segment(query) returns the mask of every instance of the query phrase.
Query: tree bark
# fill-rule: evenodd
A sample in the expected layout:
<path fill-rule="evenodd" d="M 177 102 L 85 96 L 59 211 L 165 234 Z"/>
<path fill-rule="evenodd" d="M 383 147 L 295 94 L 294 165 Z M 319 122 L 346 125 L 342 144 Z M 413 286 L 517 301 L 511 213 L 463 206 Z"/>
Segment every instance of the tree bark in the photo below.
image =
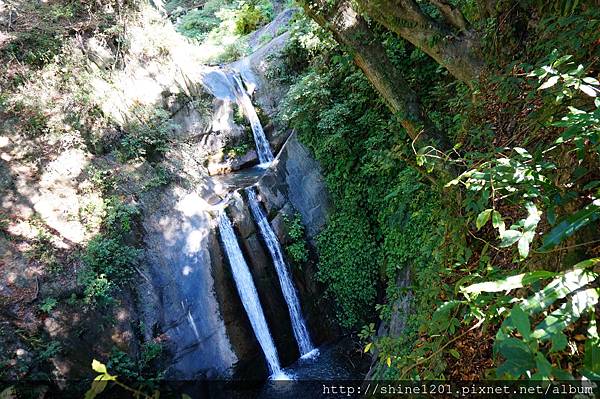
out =
<path fill-rule="evenodd" d="M 357 4 L 368 15 L 379 23 L 411 43 L 429 55 L 458 79 L 470 85 L 478 78 L 483 69 L 483 61 L 479 51 L 480 43 L 478 35 L 475 31 L 469 30 L 467 22 L 460 11 L 445 1 L 434 0 L 430 2 L 437 7 L 448 24 L 440 23 L 426 14 L 414 0 L 357 0 Z"/>
<path fill-rule="evenodd" d="M 325 0 L 314 0 L 309 3 L 302 0 L 302 5 L 306 13 L 321 26 L 329 30 L 334 36 L 337 42 L 347 47 L 352 56 L 355 63 L 364 73 L 368 79 L 384 99 L 389 108 L 398 118 L 417 148 L 427 145 L 431 145 L 443 151 L 450 149 L 451 145 L 446 135 L 437 130 L 424 112 L 417 95 L 390 61 L 383 46 L 376 38 L 368 24 L 351 6 L 349 1 L 345 0 L 338 1 L 332 6 Z"/>

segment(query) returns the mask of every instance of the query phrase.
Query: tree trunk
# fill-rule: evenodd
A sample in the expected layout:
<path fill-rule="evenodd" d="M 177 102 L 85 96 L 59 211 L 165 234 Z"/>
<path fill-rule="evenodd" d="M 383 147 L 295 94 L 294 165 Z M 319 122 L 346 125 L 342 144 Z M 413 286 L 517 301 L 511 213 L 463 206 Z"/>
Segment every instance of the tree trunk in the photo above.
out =
<path fill-rule="evenodd" d="M 483 60 L 479 53 L 480 41 L 476 32 L 467 28 L 468 24 L 460 11 L 445 1 L 431 0 L 432 4 L 437 7 L 447 23 L 441 23 L 428 16 L 414 0 L 357 0 L 357 4 L 371 17 L 379 23 L 411 43 L 429 55 L 458 79 L 470 85 L 478 78 L 483 68 Z"/>
<path fill-rule="evenodd" d="M 320 0 L 309 3 L 302 1 L 303 8 L 307 14 L 321 26 L 329 30 L 338 42 L 346 47 L 353 57 L 355 63 L 364 73 L 368 79 L 384 99 L 390 109 L 398 118 L 417 148 L 430 145 L 444 151 L 451 147 L 447 136 L 437 130 L 424 112 L 416 94 L 390 61 L 382 44 L 377 40 L 368 24 L 351 6 L 349 1 L 344 0 L 336 2 L 334 6 L 329 6 L 327 0 Z"/>

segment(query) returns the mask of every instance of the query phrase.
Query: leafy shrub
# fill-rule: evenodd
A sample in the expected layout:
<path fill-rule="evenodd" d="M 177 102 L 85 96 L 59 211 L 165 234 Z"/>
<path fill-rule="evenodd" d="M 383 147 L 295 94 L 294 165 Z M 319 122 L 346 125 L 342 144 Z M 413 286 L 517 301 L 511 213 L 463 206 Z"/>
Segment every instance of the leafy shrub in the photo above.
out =
<path fill-rule="evenodd" d="M 142 352 L 140 362 L 140 368 L 143 370 L 149 367 L 153 361 L 160 357 L 163 352 L 163 346 L 159 343 L 151 341 L 143 344 Z"/>
<path fill-rule="evenodd" d="M 211 62 L 220 63 L 226 63 L 235 61 L 246 56 L 249 52 L 249 48 L 247 42 L 244 38 L 237 38 L 234 42 L 223 45 L 223 51 L 213 58 Z"/>
<path fill-rule="evenodd" d="M 391 149 L 398 152 L 404 136 L 380 102 L 366 79 L 345 57 L 323 45 L 320 50 L 328 55 L 322 59 L 315 55 L 320 65 L 308 69 L 292 86 L 283 102 L 279 123 L 288 124 L 298 131 L 300 140 L 312 150 L 323 169 L 326 183 L 334 205 L 326 226 L 316 239 L 319 254 L 318 277 L 327 287 L 327 293 L 335 300 L 339 323 L 346 328 L 356 328 L 373 319 L 378 288 L 384 279 L 391 302 L 403 294 L 395 287 L 397 272 L 409 266 L 417 275 L 415 285 L 423 288 L 416 301 L 427 310 L 422 312 L 424 318 L 431 308 L 431 299 L 436 296 L 438 281 L 434 271 L 438 264 L 432 252 L 440 242 L 435 227 L 435 215 L 440 211 L 435 195 L 419 182 L 419 176 L 405 165 Z"/>
<path fill-rule="evenodd" d="M 204 40 L 210 31 L 217 28 L 222 23 L 221 19 L 215 14 L 222 9 L 232 7 L 229 3 L 223 0 L 209 0 L 199 9 L 189 11 L 182 17 L 180 22 L 177 27 L 177 30 L 184 35 L 191 38 L 199 40 Z"/>
<path fill-rule="evenodd" d="M 59 354 L 62 350 L 63 349 L 59 341 L 51 341 L 45 345 L 43 349 L 37 354 L 37 357 L 42 361 L 50 359 L 54 357 Z"/>
<path fill-rule="evenodd" d="M 119 239 L 96 236 L 89 242 L 83 257 L 84 262 L 93 270 L 100 275 L 104 275 L 109 279 L 117 284 L 124 284 L 131 276 L 134 270 L 133 268 L 138 265 L 140 257 L 143 251 L 128 245 L 123 244 Z"/>
<path fill-rule="evenodd" d="M 235 31 L 237 34 L 244 35 L 249 33 L 255 30 L 261 26 L 269 22 L 273 17 L 273 6 L 270 0 L 241 0 L 238 4 L 235 16 Z"/>
<path fill-rule="evenodd" d="M 58 303 L 56 299 L 51 297 L 46 297 L 42 302 L 39 307 L 41 311 L 50 314 L 55 307 L 56 307 L 57 303 Z"/>
<path fill-rule="evenodd" d="M 84 286 L 84 304 L 94 308 L 96 305 L 103 306 L 111 306 L 115 301 L 112 296 L 112 292 L 115 286 L 104 274 L 98 274 L 89 269 L 84 271 L 78 278 L 78 282 Z"/>
<path fill-rule="evenodd" d="M 123 203 L 119 198 L 112 196 L 105 200 L 105 215 L 101 228 L 101 233 L 92 238 L 88 244 L 82 256 L 86 268 L 80 276 L 79 282 L 84 285 L 85 297 L 84 302 L 92 306 L 99 303 L 101 306 L 113 304 L 114 300 L 111 295 L 113 289 L 119 286 L 123 286 L 129 282 L 144 251 L 128 243 L 131 238 L 130 234 L 133 230 L 139 211 L 135 205 Z"/>
<path fill-rule="evenodd" d="M 206 62 L 217 63 L 232 62 L 248 54 L 249 49 L 245 35 L 271 20 L 273 16 L 273 8 L 271 2 L 267 0 L 256 0 L 233 2 L 229 2 L 221 0 L 212 0 L 207 2 L 203 8 L 189 12 L 181 20 L 178 29 L 182 34 L 208 45 L 208 50 L 205 56 Z"/>
<path fill-rule="evenodd" d="M 151 368 L 152 362 L 162 354 L 163 346 L 159 343 L 151 341 L 143 344 L 139 359 L 134 359 L 124 352 L 114 347 L 111 351 L 108 361 L 106 365 L 111 372 L 124 378 L 130 380 L 135 380 L 143 383 L 146 378 L 151 379 L 156 378 L 157 372 Z"/>
<path fill-rule="evenodd" d="M 119 153 L 121 160 L 125 161 L 136 159 L 143 158 L 149 161 L 155 161 L 167 151 L 169 147 L 169 138 L 175 126 L 170 120 L 170 115 L 163 109 L 154 110 L 153 112 L 138 108 L 135 112 L 136 118 L 124 127 L 125 134 L 120 143 Z"/>
<path fill-rule="evenodd" d="M 51 31 L 45 30 L 38 30 L 34 29 L 33 31 L 20 33 L 16 39 L 8 44 L 5 48 L 0 51 L 5 54 L 9 54 L 18 60 L 36 68 L 40 68 L 53 61 L 54 57 L 59 54 L 62 47 L 62 37 Z"/>
<path fill-rule="evenodd" d="M 512 276 L 496 281 L 475 284 L 461 289 L 473 314 L 483 317 L 490 311 L 484 308 L 493 302 L 493 307 L 501 312 L 501 307 L 507 306 L 503 312 L 506 316 L 496 336 L 493 352 L 506 360 L 496 368 L 497 378 L 519 378 L 523 376 L 533 379 L 546 379 L 553 377 L 562 380 L 573 379 L 572 375 L 559 367 L 554 367 L 546 357 L 556 357 L 557 353 L 565 350 L 568 344 L 568 337 L 562 332 L 587 313 L 595 321 L 595 307 L 599 299 L 598 289 L 589 286 L 600 276 L 591 269 L 600 262 L 600 258 L 580 262 L 571 270 L 558 274 L 545 271 L 538 271 Z M 590 379 L 597 379 L 600 375 L 600 365 L 597 358 L 600 347 L 597 330 L 594 322 L 588 330 L 584 361 L 578 372 Z M 525 299 L 519 299 L 507 293 L 553 276 L 552 282 Z M 563 303 L 553 311 L 547 310 L 556 302 Z M 482 294 L 505 292 L 501 297 Z M 536 326 L 532 328 L 531 318 L 539 320 Z M 507 308 L 514 303 L 509 313 Z M 545 311 L 546 315 L 538 316 Z"/>
<path fill-rule="evenodd" d="M 326 284 L 330 293 L 334 296 L 338 310 L 338 318 L 342 326 L 349 328 L 354 327 L 362 323 L 371 312 L 376 296 L 376 286 L 379 255 L 377 245 L 369 239 L 370 235 L 369 229 L 364 220 L 348 212 L 340 211 L 331 216 L 325 229 L 318 237 L 318 245 L 320 257 L 318 276 L 319 280 Z"/>
<path fill-rule="evenodd" d="M 110 196 L 105 202 L 105 217 L 103 223 L 103 227 L 107 235 L 117 238 L 121 238 L 132 231 L 136 218 L 140 215 L 140 211 L 135 204 L 128 203 L 130 204 L 123 203 L 117 196 Z"/>
<path fill-rule="evenodd" d="M 97 189 L 103 194 L 106 195 L 113 191 L 116 185 L 116 181 L 114 175 L 110 170 L 99 168 L 92 164 L 90 164 L 85 170 L 89 180 L 94 186 Z"/>
<path fill-rule="evenodd" d="M 52 270 L 57 269 L 59 265 L 58 261 L 56 257 L 54 245 L 52 241 L 52 237 L 44 227 L 40 226 L 36 235 L 31 241 L 31 245 L 30 249 L 26 251 L 26 254 L 30 259 L 34 259 L 48 266 Z"/>
<path fill-rule="evenodd" d="M 143 185 L 143 190 L 148 190 L 156 188 L 167 185 L 171 181 L 172 177 L 169 171 L 163 166 L 159 165 L 154 168 L 154 176 Z"/>
<path fill-rule="evenodd" d="M 560 128 L 550 143 L 542 145 L 533 155 L 523 148 L 503 149 L 503 154 L 485 162 L 477 161 L 479 166 L 463 173 L 448 185 L 461 184 L 466 188 L 463 206 L 474 220 L 477 229 L 483 228 L 490 220 L 499 238 L 498 248 L 510 247 L 516 243 L 520 262 L 530 256 L 531 248 L 542 254 L 557 248 L 576 233 L 595 223 L 600 217 L 600 193 L 598 180 L 579 181 L 581 177 L 594 172 L 588 168 L 598 161 L 600 138 L 600 101 L 596 98 L 600 90 L 600 81 L 586 76 L 584 66 L 571 63 L 571 56 L 559 56 L 555 51 L 543 67 L 533 69 L 528 76 L 540 82 L 537 90 L 551 112 L 539 114 L 546 116 L 546 125 Z M 579 262 L 572 268 L 560 271 L 538 270 L 521 273 L 497 273 L 497 279 L 463 286 L 474 277 L 459 281 L 461 296 L 442 305 L 436 312 L 442 325 L 452 316 L 448 309 L 460 309 L 465 323 L 501 323 L 494 344 L 494 354 L 500 363 L 495 370 L 497 378 L 570 379 L 578 375 L 593 379 L 599 378 L 600 367 L 596 360 L 599 344 L 595 311 L 600 295 L 595 283 L 600 276 L 595 269 L 600 260 L 593 258 Z M 574 331 L 583 330 L 581 324 L 588 325 L 577 340 L 586 342 L 582 348 L 584 357 L 574 360 L 568 350 Z M 560 151 L 568 151 L 576 157 L 578 166 L 569 173 L 561 170 L 556 160 Z M 514 222 L 507 228 L 499 208 L 507 203 L 522 208 L 521 218 L 510 217 Z M 542 238 L 542 244 L 536 248 L 534 240 L 544 212 L 550 229 Z M 565 368 L 563 358 L 571 358 L 569 367 Z M 553 279 L 544 286 L 541 281 Z M 568 213 L 563 208 L 571 203 Z M 561 219 L 557 218 L 558 213 L 565 214 Z M 561 119 L 560 112 L 568 111 Z"/>
<path fill-rule="evenodd" d="M 126 353 L 122 351 L 115 347 L 113 347 L 110 354 L 109 359 L 106 365 L 108 370 L 117 375 L 124 377 L 125 379 L 129 379 L 133 380 L 139 377 L 139 373 L 138 366 L 134 360 Z"/>
<path fill-rule="evenodd" d="M 304 226 L 302 223 L 302 219 L 300 214 L 296 212 L 291 218 L 284 214 L 284 221 L 286 224 L 289 236 L 292 242 L 286 246 L 286 251 L 289 257 L 296 263 L 302 263 L 308 261 L 308 250 L 306 246 L 304 234 Z"/>

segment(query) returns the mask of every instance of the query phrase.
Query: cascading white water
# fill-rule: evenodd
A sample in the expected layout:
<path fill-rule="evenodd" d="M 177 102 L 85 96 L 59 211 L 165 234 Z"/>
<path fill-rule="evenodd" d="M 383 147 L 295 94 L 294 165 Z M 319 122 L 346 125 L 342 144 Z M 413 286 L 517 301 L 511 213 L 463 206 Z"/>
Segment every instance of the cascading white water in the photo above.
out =
<path fill-rule="evenodd" d="M 281 369 L 276 348 L 268 327 L 250 271 L 241 251 L 234 231 L 230 221 L 225 212 L 221 212 L 219 218 L 219 229 L 222 240 L 231 268 L 235 283 L 237 289 L 244 308 L 249 318 L 253 330 L 266 358 L 271 374 L 272 378 L 277 379 L 284 375 Z"/>
<path fill-rule="evenodd" d="M 234 74 L 232 75 L 236 85 L 237 91 L 239 91 L 239 100 L 244 111 L 251 125 L 259 159 L 260 164 L 267 164 L 273 161 L 274 157 L 258 116 L 249 96 L 244 87 L 242 80 L 238 74 Z"/>
<path fill-rule="evenodd" d="M 287 304 L 292 324 L 293 332 L 300 350 L 301 355 L 305 356 L 315 349 L 311 341 L 309 333 L 302 315 L 299 299 L 286 263 L 284 259 L 281 246 L 277 238 L 268 221 L 265 213 L 262 209 L 253 188 L 249 186 L 246 190 L 251 211 L 265 241 L 274 263 L 284 298 Z"/>

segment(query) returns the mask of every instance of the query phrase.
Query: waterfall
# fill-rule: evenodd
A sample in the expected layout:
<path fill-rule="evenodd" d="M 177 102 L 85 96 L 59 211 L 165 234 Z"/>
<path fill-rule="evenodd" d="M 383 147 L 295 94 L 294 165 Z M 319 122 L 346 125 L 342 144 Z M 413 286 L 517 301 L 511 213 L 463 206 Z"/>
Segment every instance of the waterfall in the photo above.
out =
<path fill-rule="evenodd" d="M 292 324 L 293 332 L 300 350 L 301 355 L 305 356 L 314 350 L 306 325 L 301 312 L 300 302 L 286 263 L 284 259 L 281 246 L 277 238 L 268 221 L 265 213 L 262 209 L 253 188 L 249 186 L 246 190 L 248 197 L 250 208 L 268 248 L 274 263 L 284 298 L 287 304 Z"/>
<path fill-rule="evenodd" d="M 237 89 L 239 92 L 239 100 L 244 111 L 251 125 L 256 146 L 259 160 L 261 164 L 267 164 L 273 161 L 274 157 L 255 109 L 248 94 L 245 89 L 241 77 L 237 74 L 233 74 L 233 78 L 235 82 Z"/>
<path fill-rule="evenodd" d="M 263 351 L 273 378 L 279 377 L 283 375 L 280 365 L 276 348 L 268 327 L 250 271 L 241 251 L 231 223 L 224 211 L 219 215 L 219 229 L 223 243 L 231 268 L 236 287 L 245 310 L 247 314 L 256 337 Z"/>

